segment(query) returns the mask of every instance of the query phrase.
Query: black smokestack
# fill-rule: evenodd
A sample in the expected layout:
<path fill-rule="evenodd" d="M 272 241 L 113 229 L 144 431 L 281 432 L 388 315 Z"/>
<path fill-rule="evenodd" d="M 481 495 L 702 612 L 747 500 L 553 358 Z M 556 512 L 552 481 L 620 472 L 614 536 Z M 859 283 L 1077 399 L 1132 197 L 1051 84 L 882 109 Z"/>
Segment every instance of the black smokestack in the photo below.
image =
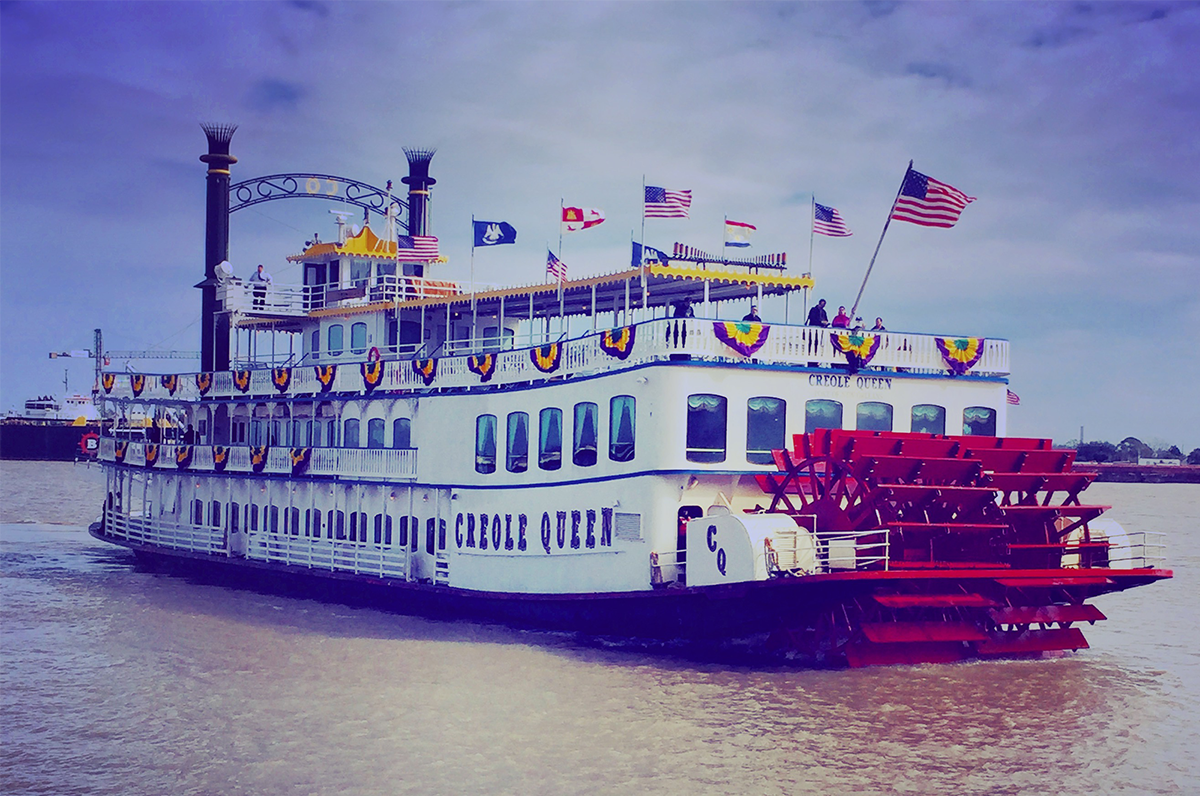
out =
<path fill-rule="evenodd" d="M 429 190 L 437 181 L 428 176 L 429 164 L 437 149 L 421 149 L 403 148 L 409 163 L 409 176 L 400 181 L 409 186 L 409 210 L 408 235 L 427 235 Z"/>
<path fill-rule="evenodd" d="M 202 124 L 208 143 L 208 153 L 198 158 L 208 165 L 207 178 L 205 267 L 205 280 L 198 285 L 202 291 L 201 370 L 206 371 L 228 370 L 229 366 L 229 320 L 218 305 L 216 265 L 229 258 L 229 210 L 230 166 L 238 160 L 229 154 L 231 138 L 238 126 L 234 124 Z"/>

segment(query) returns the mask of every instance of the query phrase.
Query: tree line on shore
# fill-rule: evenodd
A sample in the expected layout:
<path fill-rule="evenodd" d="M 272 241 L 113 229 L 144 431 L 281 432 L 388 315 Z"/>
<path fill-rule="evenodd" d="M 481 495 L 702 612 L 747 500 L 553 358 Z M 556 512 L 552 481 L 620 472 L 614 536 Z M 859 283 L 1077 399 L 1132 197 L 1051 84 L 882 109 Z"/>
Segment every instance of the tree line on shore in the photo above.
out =
<path fill-rule="evenodd" d="M 1104 441 L 1091 441 L 1080 444 L 1073 440 L 1067 443 L 1065 447 L 1077 449 L 1076 460 L 1103 463 L 1118 463 L 1122 462 L 1137 463 L 1141 458 L 1170 459 L 1183 460 L 1185 464 L 1200 465 L 1200 448 L 1193 449 L 1186 457 L 1176 445 L 1158 448 L 1154 448 L 1134 437 L 1127 437 L 1117 444 Z"/>

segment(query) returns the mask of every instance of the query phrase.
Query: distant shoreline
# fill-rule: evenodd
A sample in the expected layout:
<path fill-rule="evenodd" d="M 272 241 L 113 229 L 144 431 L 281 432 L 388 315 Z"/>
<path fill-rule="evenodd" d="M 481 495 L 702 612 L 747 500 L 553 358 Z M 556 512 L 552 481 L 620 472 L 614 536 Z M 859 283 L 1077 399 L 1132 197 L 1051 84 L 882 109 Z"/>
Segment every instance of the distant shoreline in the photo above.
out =
<path fill-rule="evenodd" d="M 1120 463 L 1075 462 L 1073 469 L 1080 472 L 1098 472 L 1097 482 L 1142 483 L 1182 483 L 1193 484 L 1200 483 L 1200 465 L 1161 466 Z"/>

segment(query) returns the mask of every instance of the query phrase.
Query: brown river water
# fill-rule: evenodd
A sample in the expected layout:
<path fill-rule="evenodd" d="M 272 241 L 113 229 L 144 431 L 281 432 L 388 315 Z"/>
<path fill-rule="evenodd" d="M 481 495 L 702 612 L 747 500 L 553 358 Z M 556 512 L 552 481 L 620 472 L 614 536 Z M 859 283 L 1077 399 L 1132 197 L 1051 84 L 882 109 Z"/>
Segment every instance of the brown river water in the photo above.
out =
<path fill-rule="evenodd" d="M 1200 485 L 1097 484 L 1087 491 L 1087 502 L 1114 505 L 1108 514 L 1130 530 L 1165 530 L 1173 580 L 1094 601 L 1110 619 L 1084 631 L 1093 649 L 1054 659 L 822 671 L 731 665 L 577 638 L 466 622 L 435 622 L 360 608 L 226 588 L 136 569 L 129 552 L 91 539 L 82 528 L 97 514 L 103 490 L 99 468 L 68 464 L 0 461 L 0 794 L 843 794 L 1197 794 L 1200 786 Z"/>

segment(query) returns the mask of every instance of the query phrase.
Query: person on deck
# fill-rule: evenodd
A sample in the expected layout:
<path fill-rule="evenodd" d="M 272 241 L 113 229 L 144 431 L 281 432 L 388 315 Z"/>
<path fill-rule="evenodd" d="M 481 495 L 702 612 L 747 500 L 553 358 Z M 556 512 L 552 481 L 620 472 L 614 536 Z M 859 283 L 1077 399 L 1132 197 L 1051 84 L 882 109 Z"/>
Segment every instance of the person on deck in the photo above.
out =
<path fill-rule="evenodd" d="M 254 297 L 253 304 L 254 308 L 262 308 L 265 304 L 265 299 L 267 288 L 271 283 L 272 279 L 269 273 L 265 272 L 264 266 L 259 264 L 255 273 L 251 275 L 249 280 L 252 284 Z"/>
<path fill-rule="evenodd" d="M 818 303 L 808 312 L 807 325 L 825 327 L 829 326 L 827 314 L 825 310 L 826 303 L 826 299 L 820 299 Z"/>
<path fill-rule="evenodd" d="M 762 320 L 758 313 L 758 309 L 757 305 L 752 305 L 750 312 L 742 318 L 743 321 L 752 322 L 761 322 Z"/>
<path fill-rule="evenodd" d="M 690 299 L 684 298 L 674 303 L 674 318 L 686 318 L 693 317 L 694 313 Z"/>
<path fill-rule="evenodd" d="M 887 331 L 884 325 L 881 317 L 877 317 L 874 325 L 870 331 Z"/>
<path fill-rule="evenodd" d="M 840 306 L 837 314 L 832 322 L 832 327 L 843 328 L 849 328 L 851 320 L 850 316 L 846 313 L 846 309 L 844 306 Z"/>

